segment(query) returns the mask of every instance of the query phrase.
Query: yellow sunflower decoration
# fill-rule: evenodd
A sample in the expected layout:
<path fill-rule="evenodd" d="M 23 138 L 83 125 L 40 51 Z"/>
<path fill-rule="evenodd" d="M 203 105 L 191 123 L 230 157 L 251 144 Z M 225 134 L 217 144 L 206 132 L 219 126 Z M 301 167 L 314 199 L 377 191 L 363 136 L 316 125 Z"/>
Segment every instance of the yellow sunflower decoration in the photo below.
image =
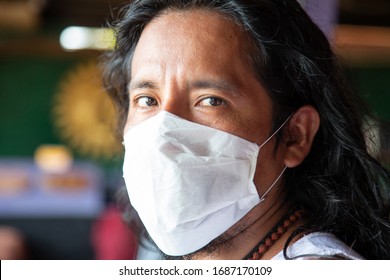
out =
<path fill-rule="evenodd" d="M 122 149 L 121 145 L 115 137 L 114 131 L 116 123 L 116 118 L 114 106 L 112 102 L 104 90 L 102 83 L 101 70 L 95 61 L 92 61 L 87 63 L 78 65 L 76 68 L 68 73 L 60 84 L 59 90 L 55 95 L 53 108 L 54 122 L 59 131 L 60 136 L 73 148 L 81 154 L 98 159 L 108 159 L 121 153 Z"/>

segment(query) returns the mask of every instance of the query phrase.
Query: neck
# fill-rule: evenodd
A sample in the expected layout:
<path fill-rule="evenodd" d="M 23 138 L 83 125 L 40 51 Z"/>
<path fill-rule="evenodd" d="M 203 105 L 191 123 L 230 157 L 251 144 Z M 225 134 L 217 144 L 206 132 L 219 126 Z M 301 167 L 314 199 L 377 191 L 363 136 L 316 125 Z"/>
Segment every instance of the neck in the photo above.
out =
<path fill-rule="evenodd" d="M 266 237 L 268 233 L 272 230 L 287 213 L 292 210 L 290 205 L 285 201 L 284 196 L 280 196 L 278 200 L 266 200 L 255 207 L 241 220 L 220 237 L 201 250 L 190 255 L 183 257 L 186 259 L 214 259 L 218 260 L 241 259 L 245 257 L 260 241 Z M 273 245 L 274 248 L 283 248 L 284 243 L 288 237 L 288 232 Z M 272 258 L 274 250 L 270 250 L 264 256 L 264 258 Z M 279 249 L 274 255 L 278 253 Z"/>

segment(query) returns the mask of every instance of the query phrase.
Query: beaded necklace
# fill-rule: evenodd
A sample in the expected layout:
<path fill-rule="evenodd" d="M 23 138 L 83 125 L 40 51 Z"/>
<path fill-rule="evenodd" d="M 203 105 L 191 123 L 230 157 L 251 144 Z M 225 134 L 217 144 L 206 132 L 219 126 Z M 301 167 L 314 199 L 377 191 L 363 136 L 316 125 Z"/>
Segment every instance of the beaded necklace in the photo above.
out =
<path fill-rule="evenodd" d="M 297 210 L 286 216 L 270 231 L 264 239 L 260 241 L 257 245 L 244 259 L 251 260 L 260 260 L 263 256 L 276 241 L 281 238 L 286 231 L 294 224 L 304 216 L 304 210 L 300 209 L 301 210 Z"/>

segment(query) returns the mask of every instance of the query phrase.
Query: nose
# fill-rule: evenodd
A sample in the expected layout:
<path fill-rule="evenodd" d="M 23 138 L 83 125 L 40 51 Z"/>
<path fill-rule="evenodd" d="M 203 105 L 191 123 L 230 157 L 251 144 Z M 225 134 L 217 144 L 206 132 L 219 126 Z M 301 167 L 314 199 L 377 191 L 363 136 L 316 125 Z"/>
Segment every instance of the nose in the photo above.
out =
<path fill-rule="evenodd" d="M 170 113 L 190 121 L 194 121 L 193 120 L 192 112 L 190 104 L 189 95 L 186 90 L 181 90 L 175 87 L 170 88 L 165 90 L 161 97 L 161 110 L 166 111 Z"/>

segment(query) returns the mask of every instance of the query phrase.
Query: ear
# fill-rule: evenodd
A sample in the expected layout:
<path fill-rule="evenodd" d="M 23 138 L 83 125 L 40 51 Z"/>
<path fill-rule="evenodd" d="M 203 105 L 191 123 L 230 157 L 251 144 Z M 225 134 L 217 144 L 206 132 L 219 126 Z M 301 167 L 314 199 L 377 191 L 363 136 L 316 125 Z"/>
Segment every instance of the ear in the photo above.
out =
<path fill-rule="evenodd" d="M 302 163 L 302 162 L 310 152 L 314 138 L 319 128 L 320 124 L 320 118 L 318 113 L 316 109 L 311 106 L 307 105 L 298 109 L 293 115 L 287 124 L 284 133 L 284 140 L 285 148 L 284 163 L 286 167 L 291 168 L 295 167 Z"/>

